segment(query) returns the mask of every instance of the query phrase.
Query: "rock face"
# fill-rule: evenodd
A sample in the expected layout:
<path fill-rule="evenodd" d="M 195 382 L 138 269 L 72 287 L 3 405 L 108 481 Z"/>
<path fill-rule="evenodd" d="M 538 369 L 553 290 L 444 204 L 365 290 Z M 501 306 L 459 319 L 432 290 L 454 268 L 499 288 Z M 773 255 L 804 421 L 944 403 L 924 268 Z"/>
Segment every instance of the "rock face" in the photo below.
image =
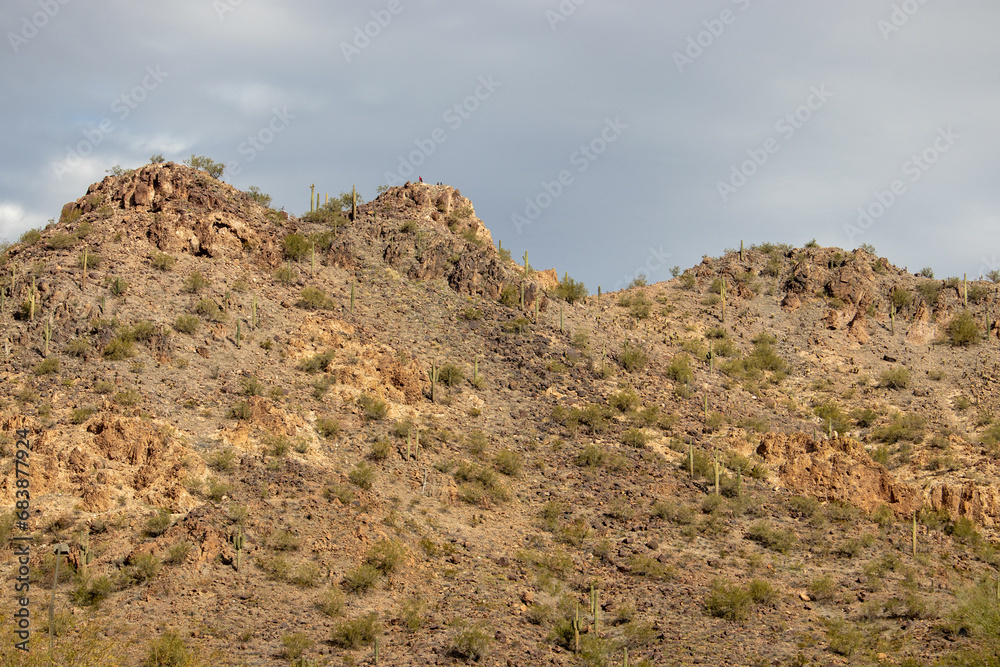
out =
<path fill-rule="evenodd" d="M 525 280 L 522 268 L 496 251 L 491 233 L 476 215 L 471 202 L 451 186 L 412 182 L 400 187 L 391 187 L 373 201 L 359 206 L 354 226 L 364 245 L 335 244 L 331 251 L 341 261 L 361 261 L 366 253 L 372 253 L 396 270 L 414 280 L 443 279 L 459 293 L 484 295 L 495 299 L 501 296 L 505 287 L 524 283 L 525 307 L 531 309 L 537 301 L 541 310 L 548 304 L 544 294 L 554 274 L 535 272 Z"/>
<path fill-rule="evenodd" d="M 792 493 L 811 496 L 821 500 L 847 502 L 870 512 L 885 503 L 899 515 L 911 514 L 919 505 L 916 492 L 907 485 L 896 482 L 880 464 L 872 461 L 861 444 L 850 438 L 840 436 L 827 440 L 816 440 L 805 434 L 768 433 L 764 435 L 756 451 L 775 474 L 782 485 Z"/>
<path fill-rule="evenodd" d="M 995 487 L 983 487 L 971 481 L 962 483 L 944 483 L 931 486 L 926 491 L 926 503 L 936 510 L 943 510 L 954 518 L 965 517 L 980 525 L 993 528 L 1000 519 L 1000 495 Z"/>
<path fill-rule="evenodd" d="M 64 207 L 64 215 L 77 211 L 85 214 L 99 209 L 122 216 L 121 225 L 130 230 L 142 230 L 150 242 L 163 252 L 230 258 L 240 256 L 248 250 L 256 254 L 272 267 L 280 262 L 281 254 L 273 220 L 267 220 L 267 210 L 249 196 L 197 169 L 170 162 L 150 165 L 118 176 L 109 176 L 89 188 L 86 196 Z"/>

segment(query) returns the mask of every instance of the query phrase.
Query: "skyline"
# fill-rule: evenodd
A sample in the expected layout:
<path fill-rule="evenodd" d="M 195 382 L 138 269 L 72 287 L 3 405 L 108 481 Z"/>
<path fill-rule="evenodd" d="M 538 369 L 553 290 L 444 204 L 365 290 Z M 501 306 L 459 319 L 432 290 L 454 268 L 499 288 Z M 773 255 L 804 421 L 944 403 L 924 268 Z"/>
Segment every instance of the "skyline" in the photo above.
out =
<path fill-rule="evenodd" d="M 850 250 L 865 243 L 910 272 L 931 266 L 939 278 L 1000 270 L 1000 251 L 990 237 L 1000 229 L 994 184 L 1000 135 L 991 120 L 1000 105 L 991 74 L 1000 56 L 989 29 L 1000 17 L 1000 8 L 978 0 L 945 5 L 921 0 L 813 5 L 726 0 L 703 4 L 619 5 L 599 0 L 517 1 L 498 6 L 470 6 L 444 1 L 383 0 L 345 8 L 310 1 L 184 0 L 169 7 L 137 6 L 121 1 L 13 0 L 0 10 L 5 37 L 0 64 L 7 91 L 1 107 L 8 129 L 0 140 L 0 237 L 15 241 L 27 228 L 40 227 L 114 167 L 138 168 L 156 153 L 179 163 L 196 153 L 227 164 L 223 179 L 242 190 L 255 184 L 295 215 L 309 210 L 309 185 L 334 196 L 355 186 L 367 201 L 379 186 L 413 180 L 448 183 L 471 199 L 479 216 L 515 257 L 528 250 L 533 265 L 582 280 L 591 291 L 617 289 L 641 271 L 651 283 L 743 243 L 818 243 Z"/>

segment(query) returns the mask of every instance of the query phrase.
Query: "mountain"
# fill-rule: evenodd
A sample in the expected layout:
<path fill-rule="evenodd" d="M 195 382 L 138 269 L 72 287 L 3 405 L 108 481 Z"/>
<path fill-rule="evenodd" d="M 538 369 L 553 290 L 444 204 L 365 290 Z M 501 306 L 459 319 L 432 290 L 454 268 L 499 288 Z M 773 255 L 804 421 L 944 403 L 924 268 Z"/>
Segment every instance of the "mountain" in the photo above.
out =
<path fill-rule="evenodd" d="M 56 663 L 87 665 L 439 664 L 598 665 L 631 665 L 988 664 L 997 660 L 997 459 L 998 295 L 994 283 L 916 276 L 867 251 L 765 244 L 708 258 L 667 282 L 590 295 L 576 282 L 511 261 L 459 189 L 411 182 L 360 204 L 345 196 L 299 217 L 271 209 L 262 191 L 243 193 L 193 168 L 166 162 L 108 177 L 62 208 L 59 222 L 27 233 L 2 253 L 3 390 L 0 492 L 14 510 L 0 524 L 5 543 L 30 534 L 31 657 L 17 653 L 11 622 L 0 652 L 7 664 L 43 664 L 56 544 L 68 546 L 55 596 Z M 29 509 L 15 506 L 25 459 L 31 472 Z M 12 590 L 18 577 L 13 547 L 2 556 Z"/>

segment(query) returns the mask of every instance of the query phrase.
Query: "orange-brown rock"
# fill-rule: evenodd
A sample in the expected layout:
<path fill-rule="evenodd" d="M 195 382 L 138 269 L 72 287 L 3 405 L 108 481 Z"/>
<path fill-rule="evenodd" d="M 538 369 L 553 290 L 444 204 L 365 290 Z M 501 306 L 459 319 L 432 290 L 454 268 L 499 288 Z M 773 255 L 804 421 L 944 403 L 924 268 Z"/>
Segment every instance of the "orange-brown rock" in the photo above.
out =
<path fill-rule="evenodd" d="M 850 438 L 841 436 L 826 440 L 815 440 L 804 433 L 768 433 L 762 437 L 757 452 L 776 476 L 781 486 L 796 494 L 811 496 L 821 500 L 851 503 L 869 512 L 885 503 L 899 514 L 911 513 L 918 505 L 916 494 L 909 486 L 895 481 L 882 466 L 871 459 L 860 443 Z"/>

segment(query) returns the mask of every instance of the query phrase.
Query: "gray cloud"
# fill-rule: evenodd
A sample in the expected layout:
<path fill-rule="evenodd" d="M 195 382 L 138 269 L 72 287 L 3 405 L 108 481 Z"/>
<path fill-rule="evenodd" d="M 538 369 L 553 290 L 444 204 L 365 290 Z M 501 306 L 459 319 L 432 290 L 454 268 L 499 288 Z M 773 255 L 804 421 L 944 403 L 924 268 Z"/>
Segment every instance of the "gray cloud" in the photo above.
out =
<path fill-rule="evenodd" d="M 993 80 L 1000 49 L 991 35 L 1000 7 L 984 0 L 957 3 L 848 0 L 835 4 L 717 0 L 710 3 L 517 0 L 501 4 L 388 0 L 353 5 L 263 0 L 187 0 L 166 4 L 68 0 L 11 0 L 0 8 L 3 131 L 0 146 L 0 235 L 10 238 L 44 223 L 113 165 L 140 166 L 155 152 L 179 161 L 197 152 L 235 166 L 225 177 L 237 187 L 260 186 L 293 213 L 307 209 L 309 183 L 334 195 L 355 185 L 367 196 L 417 150 L 425 149 L 414 175 L 459 186 L 498 238 L 518 256 L 527 248 L 536 267 L 552 266 L 605 290 L 645 266 L 654 281 L 669 278 L 669 265 L 689 266 L 740 241 L 872 245 L 899 265 L 934 267 L 939 275 L 974 274 L 999 252 L 993 240 L 1000 222 L 993 179 L 999 136 L 994 128 L 1000 94 Z M 961 137 L 913 182 L 903 166 L 933 144 L 940 128 L 952 128 Z M 905 180 L 906 190 L 859 236 L 844 230 L 896 180 Z M 525 215 L 526 202 L 552 190 L 562 171 L 573 177 L 520 234 L 511 216 Z M 763 149 L 768 156 L 724 202 L 717 184 Z M 628 127 L 583 166 L 578 155 L 615 118 Z M 799 110 L 820 85 L 833 94 L 790 132 L 780 121 Z M 88 154 L 63 173 L 56 167 L 82 146 Z M 29 39 L 23 31 L 47 6 L 50 11 Z M 475 95 L 483 76 L 500 83 L 487 95 Z M 149 69 L 167 74 L 152 81 Z"/>

